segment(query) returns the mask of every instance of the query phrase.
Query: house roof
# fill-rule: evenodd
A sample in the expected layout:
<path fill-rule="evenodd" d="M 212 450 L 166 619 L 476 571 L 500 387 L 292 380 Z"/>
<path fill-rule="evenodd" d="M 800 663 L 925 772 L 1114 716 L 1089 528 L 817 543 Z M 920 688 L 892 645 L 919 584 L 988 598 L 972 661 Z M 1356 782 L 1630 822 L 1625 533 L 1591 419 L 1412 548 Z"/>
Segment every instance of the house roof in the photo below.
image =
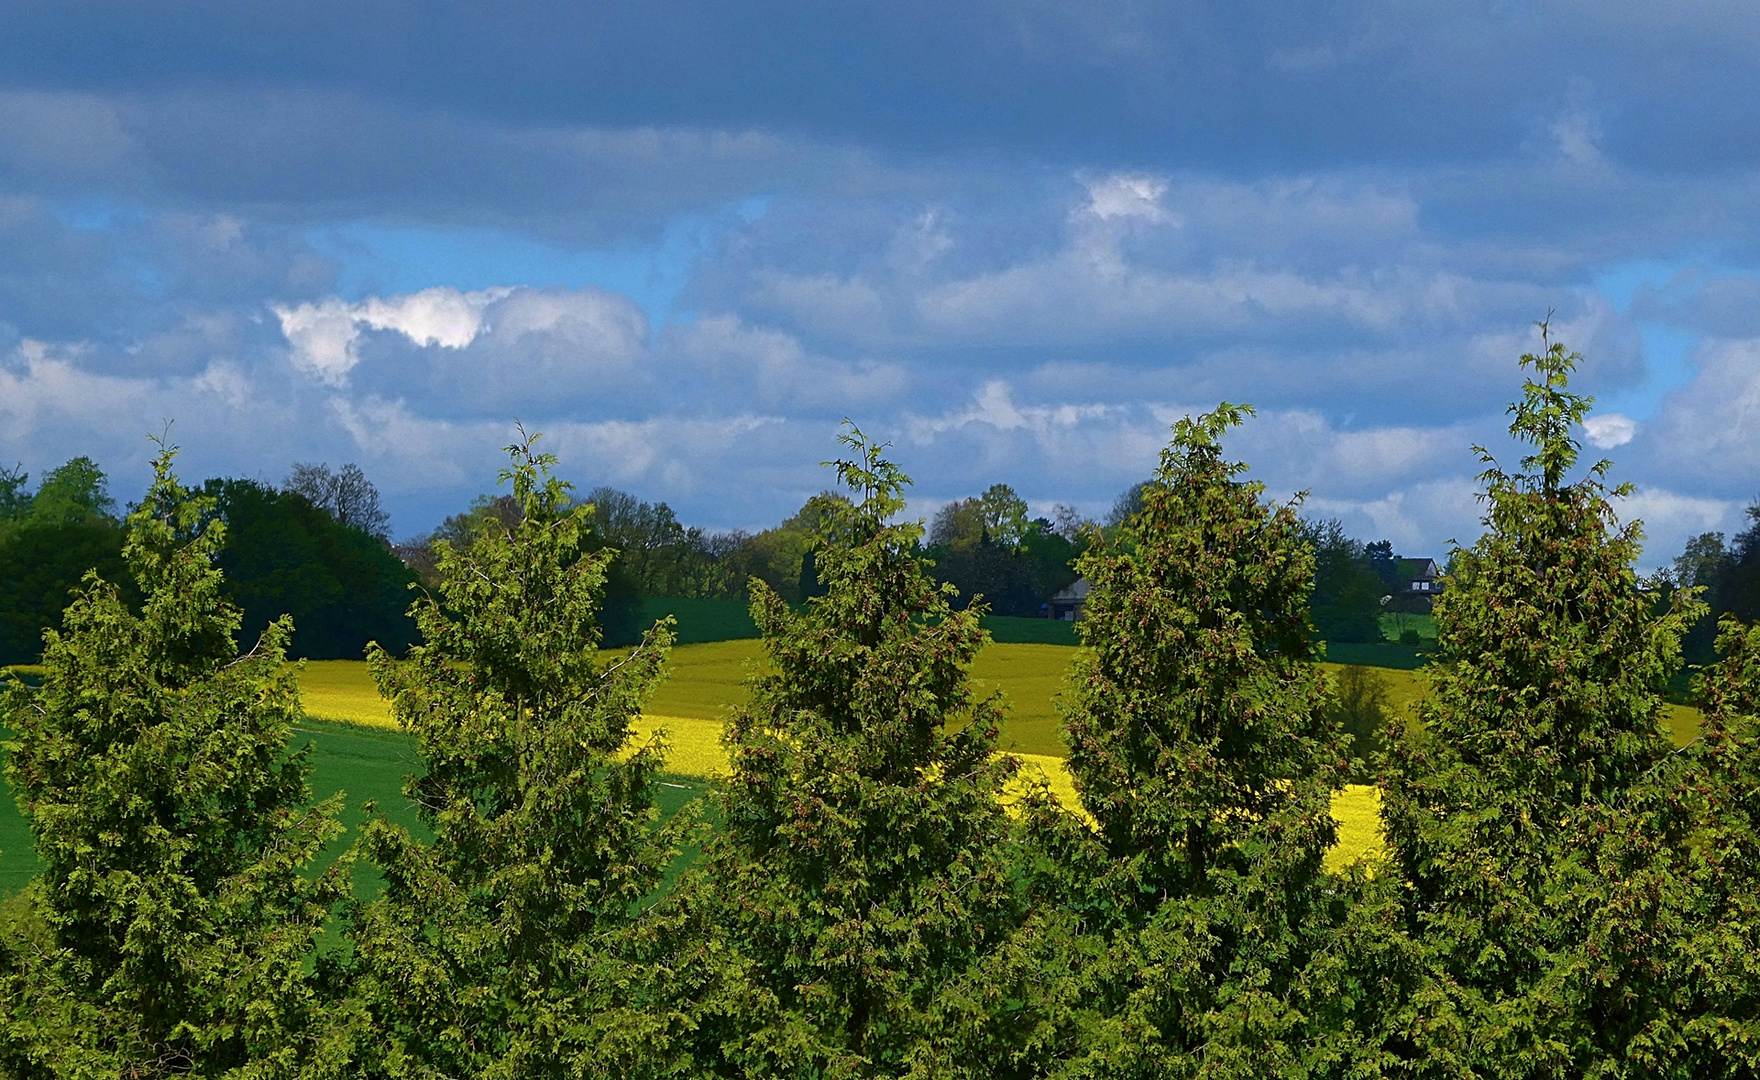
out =
<path fill-rule="evenodd" d="M 1091 585 L 1085 577 L 1080 578 L 1069 586 L 1057 593 L 1051 598 L 1052 602 L 1084 601 L 1090 592 Z"/>
<path fill-rule="evenodd" d="M 1420 578 L 1433 578 L 1439 575 L 1440 571 L 1438 565 L 1434 559 L 1428 558 L 1409 558 L 1401 557 L 1398 561 L 1402 576 L 1415 579 Z"/>

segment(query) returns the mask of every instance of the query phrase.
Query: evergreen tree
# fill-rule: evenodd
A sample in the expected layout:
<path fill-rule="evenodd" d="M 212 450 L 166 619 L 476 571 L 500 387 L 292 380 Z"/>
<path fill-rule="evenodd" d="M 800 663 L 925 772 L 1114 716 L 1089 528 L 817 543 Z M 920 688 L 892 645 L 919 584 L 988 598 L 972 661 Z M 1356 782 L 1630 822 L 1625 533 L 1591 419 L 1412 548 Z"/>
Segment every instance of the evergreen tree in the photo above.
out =
<path fill-rule="evenodd" d="M 797 614 L 773 590 L 754 580 L 752 612 L 764 636 L 767 663 L 750 681 L 750 703 L 734 712 L 726 737 L 734 771 L 717 801 L 724 822 L 691 901 L 723 965 L 718 991 L 700 1011 L 700 1060 L 716 1076 L 897 1076 L 936 1051 L 940 997 L 1003 933 L 1012 918 L 1013 899 L 1003 857 L 1009 822 L 996 800 L 1012 766 L 993 755 L 1001 704 L 972 692 L 968 667 L 986 639 L 975 610 L 952 611 L 950 588 L 933 584 L 915 553 L 921 526 L 894 522 L 907 478 L 853 426 L 842 437 L 853 456 L 834 465 L 857 498 L 823 500 L 813 553 L 820 589 Z"/>
<path fill-rule="evenodd" d="M 1079 958 L 1058 976 L 1038 979 L 1025 963 L 1014 977 L 1020 996 L 1033 1000 L 1016 1030 L 1055 1075 L 1142 1077 L 1300 1074 L 1344 1053 L 1321 1021 L 1359 1005 L 1325 959 L 1340 911 L 1321 859 L 1336 835 L 1329 799 L 1344 777 L 1343 742 L 1333 724 L 1307 616 L 1314 557 L 1293 508 L 1261 502 L 1262 486 L 1238 479 L 1246 467 L 1223 458 L 1219 438 L 1251 411 L 1225 402 L 1208 415 L 1178 423 L 1155 478 L 1136 489 L 1140 505 L 1077 564 L 1092 586 L 1079 629 L 1084 645 L 1073 666 L 1062 703 L 1071 774 L 1093 826 L 1040 805 L 1033 823 L 1056 868 L 1038 887 L 1041 905 L 1061 907 L 1061 917 L 1039 919 L 1040 942 L 1019 945 L 1022 957 Z"/>
<path fill-rule="evenodd" d="M 1672 807 L 1689 807 L 1694 828 L 1690 844 L 1673 849 L 1691 887 L 1668 896 L 1676 918 L 1669 950 L 1670 1002 L 1678 1010 L 1679 1074 L 1700 1077 L 1735 1077 L 1760 1075 L 1760 629 L 1725 618 L 1716 643 L 1720 659 L 1695 679 L 1705 715 L 1690 765 L 1660 800 Z"/>
<path fill-rule="evenodd" d="M 124 558 L 144 599 L 136 616 L 116 586 L 91 573 L 64 617 L 64 630 L 48 633 L 41 689 L 9 688 L 3 709 L 17 735 L 6 770 L 45 867 L 30 891 L 32 933 L 12 942 L 0 991 L 5 1065 L 20 1076 L 288 1075 L 309 1057 L 315 994 L 303 964 L 347 880 L 335 867 L 313 879 L 306 873 L 325 842 L 339 833 L 336 801 L 309 808 L 310 745 L 289 754 L 291 727 L 301 714 L 295 675 L 283 662 L 290 622 L 271 623 L 249 653 L 240 656 L 233 639 L 241 613 L 223 599 L 223 577 L 213 564 L 225 530 L 207 519 L 209 502 L 181 486 L 172 472 L 173 448 L 161 448 L 153 484 L 128 521 Z"/>
<path fill-rule="evenodd" d="M 434 839 L 427 843 L 381 817 L 370 822 L 359 845 L 385 875 L 382 895 L 352 911 L 354 1057 L 345 1074 L 420 1077 L 630 1077 L 665 1069 L 673 1020 L 643 969 L 641 905 L 656 887 L 675 847 L 673 830 L 657 829 L 653 787 L 663 758 L 659 742 L 635 744 L 630 726 L 662 672 L 672 634 L 662 624 L 626 657 L 600 658 L 595 614 L 612 549 L 590 547 L 591 506 L 570 506 L 566 485 L 550 474 L 553 457 L 531 451 L 535 436 L 509 448 L 513 465 L 502 473 L 522 511 L 515 520 L 475 529 L 466 548 L 437 543 L 439 596 L 420 599 L 411 608 L 425 640 L 401 663 L 376 646 L 368 655 L 372 673 L 402 727 L 415 737 L 422 769 L 405 788 Z"/>
<path fill-rule="evenodd" d="M 1390 1020 L 1390 1047 L 1421 1073 L 1506 1075 L 1666 1074 L 1678 1039 L 1669 988 L 1668 896 L 1682 888 L 1675 867 L 1688 823 L 1658 794 L 1670 790 L 1670 741 L 1661 723 L 1662 690 L 1679 663 L 1679 637 L 1700 606 L 1684 593 L 1660 609 L 1635 576 L 1640 526 L 1619 523 L 1608 500 L 1631 489 L 1606 486 L 1604 460 L 1571 483 L 1579 448 L 1572 436 L 1591 403 L 1567 389 L 1578 356 L 1549 341 L 1542 353 L 1521 358 L 1534 372 L 1512 412 L 1511 435 L 1535 447 L 1516 473 L 1505 473 L 1483 447 L 1487 531 L 1471 548 L 1455 552 L 1452 577 L 1435 610 L 1441 652 L 1414 730 L 1394 733 L 1384 811 L 1391 854 L 1404 888 L 1407 929 L 1425 948 L 1423 984 Z"/>

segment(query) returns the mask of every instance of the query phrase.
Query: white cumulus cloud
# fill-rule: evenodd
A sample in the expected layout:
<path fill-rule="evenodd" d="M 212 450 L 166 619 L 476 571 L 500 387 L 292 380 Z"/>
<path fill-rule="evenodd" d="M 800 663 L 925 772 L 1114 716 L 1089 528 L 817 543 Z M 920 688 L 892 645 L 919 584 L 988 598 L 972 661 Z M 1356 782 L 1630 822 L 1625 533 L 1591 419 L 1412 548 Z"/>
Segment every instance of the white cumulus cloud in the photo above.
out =
<path fill-rule="evenodd" d="M 359 363 L 358 341 L 364 328 L 399 332 L 417 345 L 460 349 L 472 343 L 483 326 L 485 308 L 511 294 L 511 288 L 497 288 L 466 292 L 444 286 L 386 298 L 372 297 L 356 304 L 333 298 L 291 306 L 271 305 L 291 348 L 290 359 L 295 367 L 333 386 L 345 385 L 349 371 Z"/>
<path fill-rule="evenodd" d="M 1162 199 L 1170 187 L 1167 180 L 1149 176 L 1116 174 L 1086 182 L 1089 195 L 1088 212 L 1103 220 L 1136 219 L 1155 224 L 1177 224 L 1179 219 L 1162 205 Z"/>
<path fill-rule="evenodd" d="M 1587 417 L 1583 424 L 1588 441 L 1594 446 L 1601 449 L 1611 449 L 1629 443 L 1637 434 L 1639 424 L 1633 419 L 1618 412 Z"/>

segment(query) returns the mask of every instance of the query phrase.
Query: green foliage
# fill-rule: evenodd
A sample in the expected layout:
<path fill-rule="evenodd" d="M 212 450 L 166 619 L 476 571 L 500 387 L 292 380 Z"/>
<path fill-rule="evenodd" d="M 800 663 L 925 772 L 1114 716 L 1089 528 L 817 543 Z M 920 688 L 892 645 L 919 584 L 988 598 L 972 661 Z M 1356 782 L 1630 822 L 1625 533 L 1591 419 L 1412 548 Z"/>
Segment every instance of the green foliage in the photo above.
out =
<path fill-rule="evenodd" d="M 1014 918 L 1003 852 L 1009 826 L 996 798 L 1012 766 L 992 756 L 1001 704 L 973 694 L 967 672 L 984 639 L 976 610 L 952 611 L 949 588 L 932 583 L 915 554 L 920 527 L 895 522 L 907 478 L 852 426 L 843 439 L 854 455 L 835 466 L 858 500 L 825 500 L 816 528 L 815 564 L 822 589 L 798 614 L 771 588 L 754 582 L 753 614 L 763 633 L 769 668 L 752 677 L 750 703 L 734 712 L 726 737 L 734 771 L 717 802 L 724 825 L 706 853 L 707 869 L 690 890 L 692 907 L 722 965 L 715 988 L 700 1010 L 699 1061 L 715 1075 L 825 1077 L 896 1075 L 938 1049 L 946 992 Z"/>
<path fill-rule="evenodd" d="M 569 505 L 566 486 L 549 474 L 553 457 L 533 453 L 530 440 L 509 448 L 513 466 L 502 474 L 521 510 L 516 522 L 478 529 L 464 549 L 438 544 L 439 596 L 419 599 L 411 610 L 425 638 L 402 663 L 375 646 L 368 661 L 398 720 L 415 738 L 422 768 L 405 789 L 434 839 L 426 843 L 384 818 L 367 825 L 360 847 L 385 876 L 382 894 L 351 912 L 352 969 L 334 974 L 353 978 L 347 1075 L 511 1077 L 637 1076 L 664 1069 L 677 1019 L 654 995 L 653 973 L 644 965 L 640 902 L 656 887 L 675 845 L 674 830 L 655 830 L 654 784 L 663 749 L 655 743 L 632 747 L 631 722 L 661 674 L 672 635 L 659 625 L 627 656 L 601 663 L 595 618 L 611 550 L 590 545 L 591 509 Z"/>
<path fill-rule="evenodd" d="M 799 604 L 817 587 L 818 577 L 816 569 L 807 567 L 806 563 L 827 514 L 840 510 L 847 501 L 844 496 L 833 492 L 822 492 L 809 498 L 797 512 L 778 526 L 750 537 L 742 547 L 748 577 L 760 580 L 787 603 Z"/>
<path fill-rule="evenodd" d="M 995 484 L 982 495 L 944 504 L 936 514 L 930 531 L 928 552 L 934 579 L 956 586 L 960 605 L 980 600 L 996 615 L 1011 617 L 1042 617 L 1046 599 L 1077 579 L 1072 564 L 1081 549 L 1046 519 L 1027 520 L 1027 504 L 1006 484 Z"/>
<path fill-rule="evenodd" d="M 1017 547 L 1034 528 L 1028 517 L 1028 506 L 1008 484 L 993 485 L 980 496 L 954 501 L 943 505 L 937 513 L 930 529 L 930 544 L 959 551 L 970 550 L 985 542 L 997 544 L 1010 549 Z"/>
<path fill-rule="evenodd" d="M 1535 447 L 1516 473 L 1505 473 L 1483 447 L 1487 531 L 1472 548 L 1455 552 L 1449 588 L 1434 607 L 1442 662 L 1433 667 L 1418 726 L 1400 732 L 1391 745 L 1384 812 L 1410 933 L 1422 941 L 1425 972 L 1407 1003 L 1389 1012 L 1395 1045 L 1424 1071 L 1503 1075 L 1656 1075 L 1670 1071 L 1677 1031 L 1668 984 L 1666 897 L 1680 882 L 1670 871 L 1686 827 L 1662 793 L 1671 782 L 1660 692 L 1679 663 L 1679 637 L 1699 606 L 1683 593 L 1659 611 L 1631 569 L 1639 551 L 1639 528 L 1618 523 L 1608 499 L 1630 489 L 1605 486 L 1606 461 L 1569 483 L 1579 449 L 1571 435 L 1591 403 L 1567 389 L 1577 357 L 1550 343 L 1543 353 L 1522 358 L 1536 372 L 1512 410 L 1511 435 Z"/>
<path fill-rule="evenodd" d="M 87 571 L 96 568 L 106 580 L 122 582 L 125 602 L 139 603 L 122 557 L 124 531 L 113 515 L 115 503 L 108 493 L 107 478 L 89 458 L 78 457 L 49 472 L 35 494 L 26 489 L 28 475 L 19 469 L 0 470 L 0 664 L 34 663 L 41 654 L 44 630 L 57 625 Z"/>
<path fill-rule="evenodd" d="M 416 627 L 406 614 L 409 585 L 417 579 L 376 537 L 357 527 L 346 525 L 299 494 L 240 479 L 210 479 L 202 488 L 226 527 L 226 541 L 218 557 L 229 599 L 242 609 L 240 640 L 250 641 L 274 620 L 288 614 L 297 628 L 288 646 L 293 657 L 318 659 L 359 659 L 372 639 L 399 654 L 416 638 Z"/>
<path fill-rule="evenodd" d="M 42 874 L 0 905 L 0 1074 L 25 1076 L 728 1077 L 1754 1077 L 1760 1066 L 1760 631 L 1726 618 L 1715 661 L 1695 682 L 1708 710 L 1700 737 L 1674 750 L 1662 699 L 1705 591 L 1734 606 L 1760 531 L 1697 537 L 1670 575 L 1637 579 L 1639 527 L 1617 521 L 1605 461 L 1580 470 L 1574 433 L 1590 406 L 1567 386 L 1577 358 L 1547 340 L 1509 429 L 1534 450 L 1508 473 L 1482 447 L 1486 534 L 1453 556 L 1416 723 L 1389 708 L 1412 688 L 1357 666 L 1324 676 L 1315 630 L 1367 617 L 1388 580 L 1421 565 L 1267 501 L 1220 444 L 1251 410 L 1231 404 L 1177 425 L 1154 478 L 1126 492 L 1105 530 L 1031 521 L 1006 485 L 952 506 L 931 557 L 1000 600 L 1084 573 L 1093 586 L 1080 625 L 1004 619 L 1082 637 L 1059 707 L 1082 814 L 1065 812 L 1039 783 L 1003 796 L 1015 764 L 994 754 L 1004 705 L 971 676 L 1033 688 L 1014 730 L 1025 748 L 1053 738 L 1047 673 L 1028 647 L 985 654 L 984 612 L 929 576 L 917 526 L 897 522 L 907 478 L 852 426 L 837 474 L 856 496 L 822 493 L 776 531 L 712 538 L 609 488 L 577 506 L 530 439 L 510 448 L 512 494 L 481 501 L 417 548 L 431 592 L 408 609 L 426 639 L 402 661 L 389 634 L 369 664 L 404 733 L 341 751 L 325 791 L 347 777 L 381 786 L 416 751 L 398 821 L 374 808 L 352 853 L 319 873 L 341 836 L 336 798 L 311 808 L 312 747 L 287 751 L 300 700 L 285 659 L 294 609 L 314 626 L 402 574 L 317 580 L 333 563 L 391 557 L 297 498 L 241 481 L 213 481 L 197 496 L 174 479 L 168 450 L 115 558 L 135 591 L 88 574 L 47 649 L 40 687 L 6 685 L 0 715 L 18 734 L 7 771 L 29 824 Z M 627 653 L 602 653 L 612 588 L 701 593 L 658 603 L 708 619 L 733 572 L 746 573 L 763 650 L 705 647 L 689 677 L 655 697 L 673 638 L 667 619 Z M 28 493 L 22 471 L 0 471 L 0 551 L 100 555 L 111 506 L 100 471 L 77 458 Z M 639 710 L 717 717 L 743 670 L 748 693 L 724 734 L 732 766 L 697 829 L 671 814 L 690 794 L 659 779 L 664 746 L 632 735 Z M 1387 858 L 1328 873 L 1332 800 L 1346 777 L 1383 782 Z M 1398 645 L 1336 642 L 1329 659 L 1419 655 Z M 341 905 L 345 934 L 313 959 L 328 914 Z M 1351 790 L 1352 815 L 1372 813 L 1373 791 Z M 1388 615 L 1402 638 L 1429 616 Z"/>
<path fill-rule="evenodd" d="M 1056 531 L 1049 520 L 1041 518 L 1032 523 L 1037 527 L 1030 530 L 1022 540 L 1017 550 L 1019 554 L 1029 565 L 1034 581 L 1036 594 L 1042 598 L 1048 598 L 1074 583 L 1079 576 L 1074 568 L 1075 561 L 1082 554 L 1083 548 L 1079 535 L 1073 539 Z"/>
<path fill-rule="evenodd" d="M 115 500 L 109 496 L 107 477 L 91 458 L 79 456 L 46 474 L 36 493 L 30 497 L 28 509 L 18 520 L 23 527 L 103 523 L 114 522 Z"/>
<path fill-rule="evenodd" d="M 243 646 L 255 641 L 275 618 L 291 614 L 298 629 L 287 647 L 293 657 L 358 658 L 370 639 L 401 651 L 413 640 L 414 626 L 404 614 L 412 574 L 370 533 L 344 524 L 303 497 L 246 480 L 213 479 L 202 488 L 226 526 L 226 542 L 218 557 L 228 599 L 244 610 L 237 638 Z M 0 663 L 33 662 L 40 652 L 43 629 L 57 624 L 73 590 L 88 570 L 97 569 L 104 579 L 121 583 L 125 603 L 137 607 L 140 599 L 122 561 L 123 529 L 108 515 L 113 506 L 103 474 L 88 458 L 77 458 L 50 472 L 35 495 L 19 496 L 24 476 L 16 474 L 12 501 L 18 516 L 0 524 Z"/>
<path fill-rule="evenodd" d="M 598 487 L 586 499 L 593 504 L 594 526 L 586 541 L 592 549 L 613 548 L 617 555 L 606 567 L 599 621 L 606 646 L 632 645 L 640 640 L 656 601 L 737 601 L 743 613 L 736 620 L 755 633 L 744 613 L 750 579 L 760 579 L 791 603 L 798 603 L 815 588 L 816 573 L 809 563 L 812 537 L 825 501 L 841 498 L 823 493 L 809 499 L 799 512 L 776 527 L 752 536 L 738 530 L 717 534 L 681 524 L 666 503 L 651 504 L 611 487 Z M 458 549 L 483 527 L 517 524 L 520 511 L 511 496 L 480 496 L 467 512 L 449 517 L 437 531 L 397 545 L 397 555 L 432 588 L 439 582 L 432 543 L 444 539 Z"/>
<path fill-rule="evenodd" d="M 1034 824 L 1056 870 L 1038 888 L 1045 909 L 1017 954 L 1032 961 L 1007 977 L 1031 1003 L 1019 1059 L 1065 1060 L 1070 1075 L 1160 1076 L 1296 1073 L 1316 1054 L 1333 1053 L 1318 1017 L 1350 1005 L 1349 994 L 1331 979 L 1326 956 L 1336 912 L 1321 858 L 1336 834 L 1328 805 L 1345 769 L 1306 617 L 1314 558 L 1293 509 L 1261 503 L 1261 486 L 1238 479 L 1246 466 L 1223 459 L 1219 438 L 1251 410 L 1225 403 L 1206 416 L 1180 421 L 1154 480 L 1135 490 L 1141 505 L 1077 564 L 1093 586 L 1079 630 L 1085 644 L 1069 675 L 1064 706 L 1070 770 L 1095 828 L 1040 805 Z M 1033 969 L 1060 955 L 1061 978 L 1040 978 Z"/>
<path fill-rule="evenodd" d="M 590 492 L 586 500 L 594 505 L 594 527 L 604 544 L 617 550 L 616 566 L 621 573 L 627 575 L 637 594 L 644 597 L 743 599 L 744 566 L 723 557 L 732 553 L 717 546 L 724 539 L 679 523 L 673 510 L 664 502 L 649 504 L 615 488 L 601 487 Z"/>
<path fill-rule="evenodd" d="M 300 716 L 297 686 L 283 655 L 292 628 L 285 619 L 270 625 L 250 653 L 240 656 L 232 638 L 241 616 L 224 598 L 222 575 L 213 565 L 225 528 L 210 520 L 211 503 L 182 487 L 170 470 L 174 451 L 166 447 L 155 460 L 155 481 L 129 522 L 124 558 L 143 599 L 139 615 L 130 611 L 119 588 L 91 574 L 65 615 L 64 630 L 48 634 L 40 689 L 13 684 L 5 693 L 4 714 L 17 734 L 6 773 L 30 823 L 43 873 L 28 894 L 30 918 L 13 924 L 0 991 L 0 1056 L 11 1075 L 215 1075 L 248 1068 L 251 1076 L 290 1073 L 311 1055 L 308 1034 L 318 1002 L 303 963 L 346 879 L 339 869 L 311 878 L 305 873 L 324 843 L 338 832 L 336 802 L 309 807 L 310 747 L 288 753 L 292 723 Z"/>
<path fill-rule="evenodd" d="M 1342 523 L 1334 519 L 1303 522 L 1303 536 L 1314 550 L 1315 565 L 1311 609 L 1317 635 L 1323 641 L 1359 644 L 1376 643 L 1383 641 L 1380 625 L 1381 599 L 1387 592 L 1373 560 L 1363 545 L 1345 534 Z"/>
<path fill-rule="evenodd" d="M 1715 660 L 1715 645 L 1721 620 L 1728 615 L 1750 624 L 1760 619 L 1760 501 L 1745 508 L 1750 524 L 1726 545 L 1723 532 L 1707 532 L 1690 538 L 1665 575 L 1668 584 L 1681 589 L 1701 587 L 1710 610 L 1690 631 L 1682 646 L 1686 659 L 1695 664 L 1707 664 Z"/>
<path fill-rule="evenodd" d="M 1729 551 L 1712 584 L 1713 603 L 1717 612 L 1731 614 L 1748 623 L 1760 621 L 1760 501 L 1745 508 L 1750 525 L 1732 539 Z"/>
<path fill-rule="evenodd" d="M 1250 411 L 1226 404 L 1199 419 L 1180 421 L 1154 481 L 1142 488 L 1142 509 L 1124 523 L 1122 534 L 1087 554 L 1078 567 L 1093 585 L 1079 630 L 1085 646 L 1072 671 L 1067 712 L 1072 772 L 1112 857 L 1136 861 L 1132 874 L 1156 890 L 1202 888 L 1212 870 L 1232 865 L 1247 834 L 1272 817 L 1313 815 L 1341 762 L 1330 727 L 1321 715 L 1325 697 L 1305 614 L 1313 564 L 1292 509 L 1261 504 L 1261 485 L 1236 480 L 1246 466 L 1222 460 L 1219 437 Z M 1325 833 L 1323 808 L 1307 827 Z"/>
<path fill-rule="evenodd" d="M 26 488 L 29 477 L 20 464 L 10 467 L 0 467 L 0 529 L 24 516 L 29 509 L 31 494 Z"/>
<path fill-rule="evenodd" d="M 42 652 L 44 629 L 58 625 L 86 573 L 95 569 L 106 580 L 119 582 L 124 606 L 138 606 L 139 596 L 122 557 L 124 530 L 116 523 L 95 521 L 28 527 L 0 533 L 0 664 L 35 663 Z"/>
<path fill-rule="evenodd" d="M 999 614 L 1016 617 L 1040 615 L 1043 601 L 1034 574 L 1034 567 L 1015 550 L 985 539 L 975 546 L 963 549 L 936 547 L 929 548 L 930 573 L 936 580 L 954 586 L 957 605 L 963 607 L 976 603 Z"/>
<path fill-rule="evenodd" d="M 1673 895 L 1679 946 L 1671 951 L 1673 986 L 1682 1014 L 1683 1072 L 1700 1077 L 1760 1074 L 1760 630 L 1725 618 L 1717 643 L 1719 660 L 1695 680 L 1706 711 L 1692 765 L 1664 797 L 1671 806 L 1691 806 L 1698 827 L 1681 863 L 1687 870 L 1691 887 L 1683 898 Z"/>
<path fill-rule="evenodd" d="M 1351 737 L 1352 777 L 1360 782 L 1368 782 L 1374 777 L 1376 758 L 1384 750 L 1390 700 L 1391 683 L 1373 668 L 1351 664 L 1340 669 L 1337 675 L 1329 708 L 1340 731 Z"/>

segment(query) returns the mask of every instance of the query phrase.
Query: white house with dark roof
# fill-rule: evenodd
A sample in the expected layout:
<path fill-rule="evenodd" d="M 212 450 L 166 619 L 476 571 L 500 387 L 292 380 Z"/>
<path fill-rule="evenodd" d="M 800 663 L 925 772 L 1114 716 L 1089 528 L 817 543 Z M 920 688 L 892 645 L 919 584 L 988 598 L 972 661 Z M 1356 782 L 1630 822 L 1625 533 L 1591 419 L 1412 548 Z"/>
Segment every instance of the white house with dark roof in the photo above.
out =
<path fill-rule="evenodd" d="M 1092 586 L 1086 578 L 1079 578 L 1074 583 L 1052 596 L 1047 604 L 1047 618 L 1065 621 L 1076 621 L 1080 619 L 1084 605 Z"/>
<path fill-rule="evenodd" d="M 1435 559 L 1423 558 L 1402 558 L 1398 560 L 1401 579 L 1408 581 L 1407 590 L 1411 593 L 1426 596 L 1438 595 L 1443 591 L 1441 581 L 1442 572 Z"/>

